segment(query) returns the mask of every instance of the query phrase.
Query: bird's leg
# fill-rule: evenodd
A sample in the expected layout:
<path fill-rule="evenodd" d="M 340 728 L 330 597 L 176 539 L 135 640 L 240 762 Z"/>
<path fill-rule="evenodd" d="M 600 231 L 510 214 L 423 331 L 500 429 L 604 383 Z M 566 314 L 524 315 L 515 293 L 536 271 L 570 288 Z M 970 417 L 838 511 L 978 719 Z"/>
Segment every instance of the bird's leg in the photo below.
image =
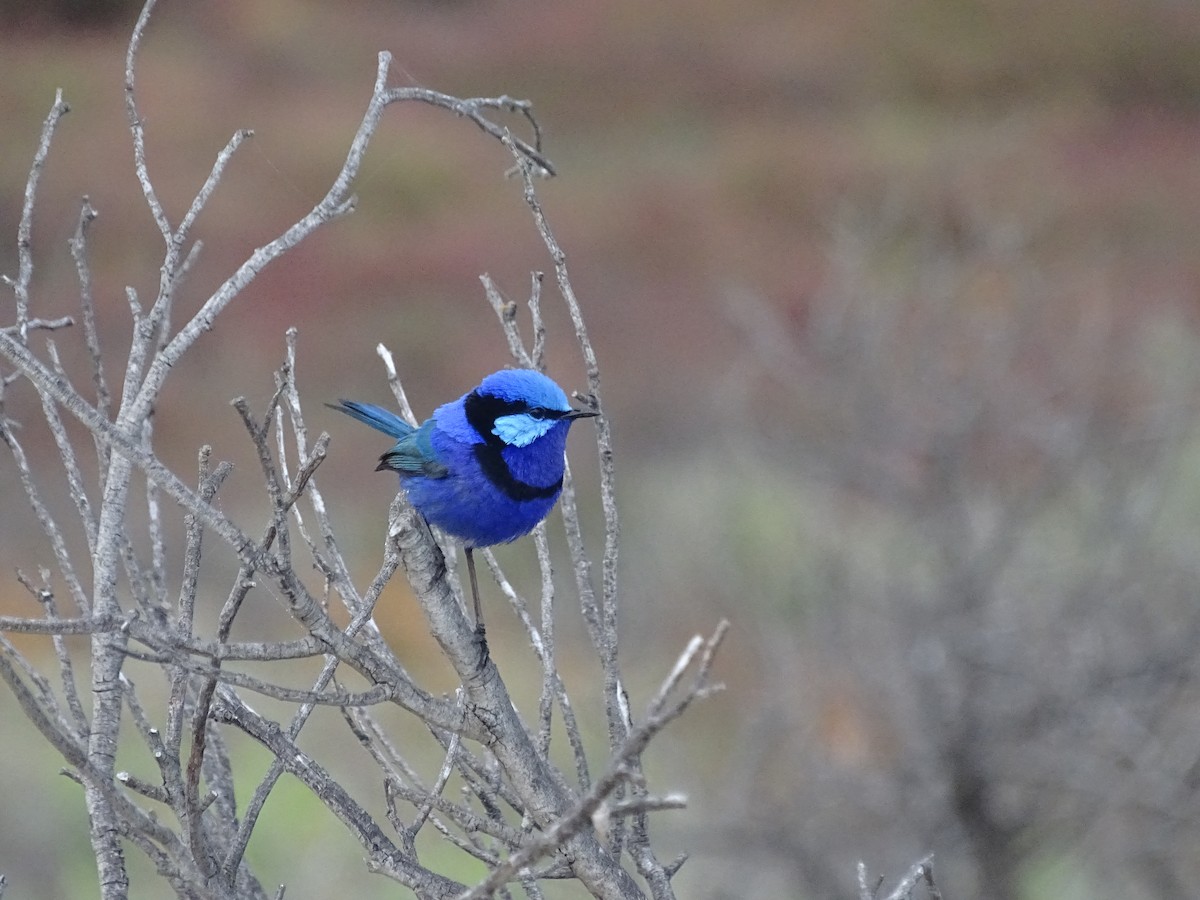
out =
<path fill-rule="evenodd" d="M 472 594 L 474 607 L 474 618 L 477 632 L 482 635 L 484 632 L 484 624 L 482 618 L 476 571 L 473 555 L 473 550 L 470 546 L 464 548 Z"/>
<path fill-rule="evenodd" d="M 479 645 L 480 656 L 477 665 L 477 670 L 482 670 L 486 665 L 489 654 L 480 603 L 477 578 L 472 547 L 465 547 L 464 549 L 473 599 L 476 639 Z"/>

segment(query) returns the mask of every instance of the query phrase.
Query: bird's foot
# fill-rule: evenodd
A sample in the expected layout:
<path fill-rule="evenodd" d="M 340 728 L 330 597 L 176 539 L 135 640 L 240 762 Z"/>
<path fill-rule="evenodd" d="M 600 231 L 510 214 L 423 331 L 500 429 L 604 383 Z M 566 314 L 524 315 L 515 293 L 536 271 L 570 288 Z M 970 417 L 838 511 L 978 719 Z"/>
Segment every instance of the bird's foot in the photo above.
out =
<path fill-rule="evenodd" d="M 474 639 L 478 647 L 479 656 L 476 665 L 476 671 L 479 672 L 485 667 L 489 659 L 489 650 L 486 637 L 486 630 L 484 625 L 481 621 L 475 628 Z"/>

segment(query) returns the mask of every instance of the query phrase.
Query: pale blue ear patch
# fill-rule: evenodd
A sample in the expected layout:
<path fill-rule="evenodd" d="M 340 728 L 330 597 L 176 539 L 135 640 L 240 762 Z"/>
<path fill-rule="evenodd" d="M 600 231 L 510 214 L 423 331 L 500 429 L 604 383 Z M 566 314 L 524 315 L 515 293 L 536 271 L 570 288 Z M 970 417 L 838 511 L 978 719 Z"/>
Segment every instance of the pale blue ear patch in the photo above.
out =
<path fill-rule="evenodd" d="M 557 419 L 536 419 L 527 413 L 518 413 L 497 417 L 494 422 L 493 433 L 510 446 L 525 447 L 544 435 L 557 424 Z"/>

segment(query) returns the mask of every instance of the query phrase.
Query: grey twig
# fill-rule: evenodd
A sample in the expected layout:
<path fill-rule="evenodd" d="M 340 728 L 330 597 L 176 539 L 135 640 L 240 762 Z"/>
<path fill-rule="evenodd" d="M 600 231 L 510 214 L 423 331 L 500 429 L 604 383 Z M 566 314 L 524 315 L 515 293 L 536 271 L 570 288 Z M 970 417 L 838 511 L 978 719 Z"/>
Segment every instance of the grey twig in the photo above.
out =
<path fill-rule="evenodd" d="M 69 106 L 63 101 L 61 88 L 59 89 L 44 124 L 25 187 L 22 211 L 17 234 L 18 272 L 15 280 L 5 278 L 13 290 L 16 302 L 16 335 L 22 343 L 26 343 L 30 326 L 29 311 L 29 290 L 33 272 L 32 235 L 32 225 L 38 187 L 54 134 L 61 119 L 69 110 Z"/>
<path fill-rule="evenodd" d="M 589 388 L 588 404 L 600 414 L 596 419 L 597 444 L 600 463 L 600 486 L 605 525 L 605 542 L 601 565 L 601 602 L 597 605 L 590 583 L 590 561 L 583 549 L 574 500 L 573 484 L 569 472 L 564 480 L 563 512 L 586 621 L 605 673 L 605 692 L 609 717 L 610 746 L 615 750 L 627 733 L 627 723 L 622 711 L 625 704 L 617 666 L 617 625 L 618 605 L 617 564 L 619 545 L 619 524 L 615 496 L 615 463 L 610 425 L 603 410 L 599 363 L 570 280 L 565 253 L 557 241 L 538 199 L 534 183 L 534 170 L 519 148 L 509 144 L 523 179 L 525 200 L 532 214 L 539 233 L 553 261 L 557 287 L 570 315 L 584 361 Z"/>
<path fill-rule="evenodd" d="M 21 443 L 12 429 L 9 420 L 0 413 L 0 440 L 7 445 L 16 466 L 18 477 L 41 528 L 53 550 L 56 566 L 66 582 L 72 599 L 81 611 L 87 613 L 90 609 L 89 601 L 76 572 L 61 531 L 57 522 L 50 513 L 35 482 L 28 458 Z M 4 336 L 0 336 L 0 341 L 4 340 Z"/>
<path fill-rule="evenodd" d="M 485 291 L 485 295 L 497 316 L 508 343 L 510 353 L 519 366 L 527 368 L 537 368 L 531 355 L 526 349 L 516 322 L 518 310 L 517 305 L 504 297 L 489 275 L 485 273 L 479 277 Z"/>
<path fill-rule="evenodd" d="M 885 897 L 880 897 L 879 893 L 885 879 L 880 875 L 873 884 L 869 884 L 867 867 L 861 860 L 856 867 L 859 900 L 913 900 L 913 892 L 919 884 L 924 883 L 930 900 L 942 900 L 942 896 L 934 880 L 932 862 L 932 854 L 914 864 L 905 875 Z"/>
<path fill-rule="evenodd" d="M 75 232 L 69 242 L 70 252 L 75 263 L 80 289 L 83 331 L 90 358 L 97 410 L 103 416 L 107 417 L 110 412 L 111 398 L 105 377 L 101 350 L 96 325 L 92 278 L 88 253 L 87 237 L 91 226 L 99 215 L 86 196 L 82 199 L 80 213 Z"/>
<path fill-rule="evenodd" d="M 408 400 L 402 384 L 398 376 L 393 357 L 390 351 L 384 344 L 380 343 L 376 348 L 377 355 L 379 355 L 384 364 L 388 384 L 397 402 L 399 408 L 406 421 L 415 426 L 420 424 Z"/>
<path fill-rule="evenodd" d="M 27 335 L 31 331 L 39 330 L 46 331 L 54 331 L 69 327 L 75 324 L 73 318 L 64 316 L 56 319 L 49 320 L 38 318 L 28 318 L 20 325 L 4 326 L 0 330 L 7 334 L 19 336 L 23 333 Z"/>
<path fill-rule="evenodd" d="M 461 899 L 478 900 L 491 896 L 494 891 L 546 853 L 569 842 L 568 838 L 589 823 L 621 783 L 638 776 L 627 765 L 637 758 L 655 734 L 680 715 L 694 700 L 707 696 L 720 687 L 709 682 L 715 653 L 729 626 L 723 621 L 708 640 L 695 638 L 681 656 L 653 699 L 644 722 L 632 731 L 601 776 L 563 815 L 537 837 L 530 840 Z M 679 809 L 685 804 L 682 798 L 651 798 L 643 796 L 631 803 L 612 804 L 606 812 L 609 816 L 626 814 L 643 815 L 651 809 Z M 696 671 L 691 684 L 684 693 L 671 700 L 684 674 L 694 666 Z"/>
<path fill-rule="evenodd" d="M 519 101 L 509 97 L 461 99 L 423 88 L 415 87 L 394 88 L 389 94 L 388 102 L 403 101 L 417 101 L 446 109 L 473 122 L 489 135 L 501 141 L 510 142 L 515 153 L 535 167 L 539 174 L 546 176 L 556 175 L 555 166 L 540 152 L 541 132 L 528 101 Z M 534 133 L 534 145 L 511 136 L 507 129 L 494 123 L 483 114 L 484 109 L 499 109 L 519 113 L 531 123 Z"/>
<path fill-rule="evenodd" d="M 383 873 L 406 885 L 421 897 L 450 898 L 461 895 L 465 886 L 420 867 L 388 838 L 371 817 L 330 775 L 327 771 L 296 746 L 288 736 L 255 713 L 228 690 L 220 689 L 214 702 L 212 715 L 218 721 L 234 725 L 263 745 L 283 764 L 288 772 L 298 778 L 355 834 L 369 854 L 369 864 L 372 869 Z"/>
<path fill-rule="evenodd" d="M 137 107 L 135 87 L 136 63 L 144 33 L 157 0 L 146 0 L 133 29 L 126 56 L 124 93 L 126 109 L 133 140 L 135 171 L 148 207 L 165 241 L 170 244 L 172 231 L 149 174 L 145 154 L 145 136 L 144 125 Z"/>

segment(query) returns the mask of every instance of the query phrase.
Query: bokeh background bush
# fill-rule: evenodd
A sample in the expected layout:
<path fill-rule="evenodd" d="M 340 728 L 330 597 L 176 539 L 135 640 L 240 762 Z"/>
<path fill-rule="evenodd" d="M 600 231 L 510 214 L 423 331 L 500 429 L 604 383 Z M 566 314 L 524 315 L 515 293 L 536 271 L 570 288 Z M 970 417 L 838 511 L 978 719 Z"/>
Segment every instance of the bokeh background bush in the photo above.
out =
<path fill-rule="evenodd" d="M 1200 6 L 1177 0 L 658 1 L 605 4 L 262 0 L 163 1 L 149 31 L 139 74 L 151 174 L 176 220 L 234 129 L 255 129 L 199 227 L 207 248 L 184 296 L 197 304 L 247 252 L 308 209 L 336 170 L 369 93 L 378 49 L 393 52 L 399 80 L 465 96 L 507 94 L 533 100 L 561 176 L 541 188 L 599 351 L 621 464 L 625 658 L 637 702 L 685 636 L 728 616 L 734 626 L 720 662 L 730 690 L 676 725 L 646 761 L 659 786 L 689 792 L 691 811 L 661 818 L 665 843 L 694 854 L 677 880 L 681 897 L 852 897 L 854 860 L 894 873 L 932 850 L 947 898 L 1186 898 L 1200 885 L 1199 476 Z M 300 328 L 300 379 L 314 425 L 336 435 L 320 479 L 366 572 L 377 559 L 386 510 L 370 446 L 317 405 L 339 396 L 385 398 L 375 343 L 390 345 L 415 406 L 423 413 L 508 360 L 477 278 L 486 271 L 516 300 L 527 294 L 530 269 L 549 266 L 499 148 L 443 113 L 393 108 L 366 161 L 357 211 L 265 272 L 172 377 L 155 429 L 168 460 L 187 473 L 202 442 L 251 469 L 230 397 L 268 397 L 286 326 Z M 151 296 L 162 247 L 137 191 L 122 93 L 123 52 L 137 3 L 5 3 L 0 14 L 0 271 L 16 271 L 16 225 L 37 133 L 57 86 L 71 104 L 46 168 L 35 227 L 37 315 L 71 314 L 78 292 L 66 246 L 84 193 L 101 213 L 93 233 L 95 289 L 110 346 L 128 340 L 127 283 Z M 91 896 L 93 875 L 80 794 L 4 692 L 0 697 L 0 868 L 20 898 Z M 299 896 L 393 896 L 395 888 L 359 872 L 352 843 L 291 783 L 273 799 L 250 857 Z M 0 612 L 30 614 L 31 602 L 10 573 L 50 563 L 8 462 L 0 462 Z M 416 658 L 429 653 L 415 608 L 400 599 L 379 614 L 391 637 Z M 583 385 L 565 316 L 551 311 L 551 371 L 569 388 Z M 36 420 L 34 396 L 11 390 L 9 415 Z M 504 554 L 518 568 L 531 551 L 516 546 Z M 151 880 L 135 896 L 166 896 Z"/>

